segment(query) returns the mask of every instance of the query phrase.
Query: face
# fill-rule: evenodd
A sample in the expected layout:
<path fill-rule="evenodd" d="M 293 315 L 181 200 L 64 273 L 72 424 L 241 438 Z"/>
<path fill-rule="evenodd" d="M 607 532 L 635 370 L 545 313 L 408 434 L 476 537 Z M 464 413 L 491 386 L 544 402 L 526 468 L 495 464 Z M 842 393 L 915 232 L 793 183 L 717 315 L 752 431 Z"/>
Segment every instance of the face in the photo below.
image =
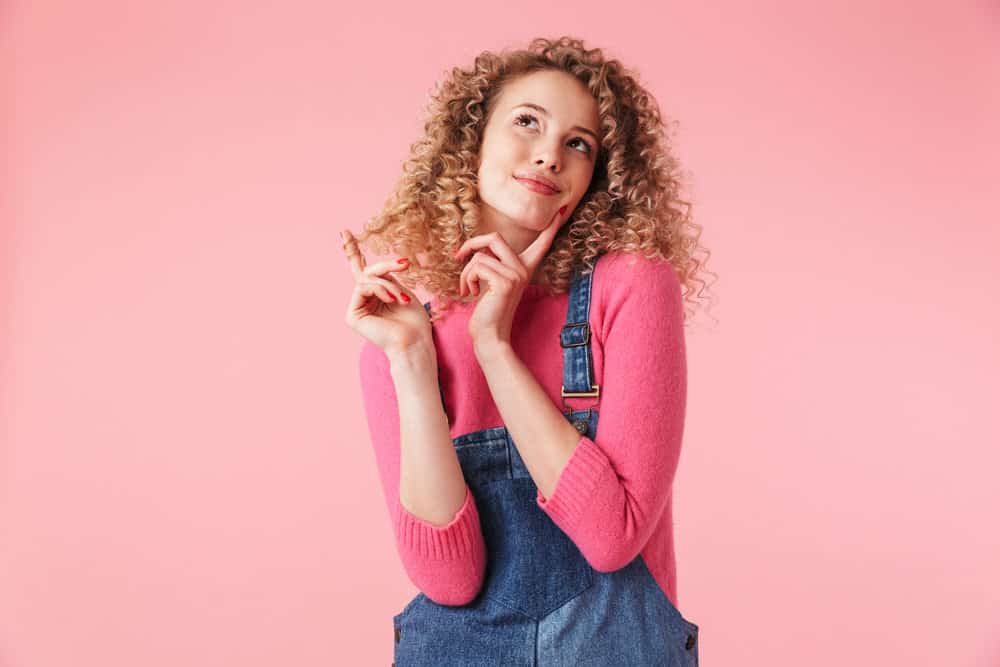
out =
<path fill-rule="evenodd" d="M 498 231 L 517 253 L 526 248 L 547 225 L 563 205 L 567 206 L 563 219 L 568 219 L 590 184 L 599 148 L 599 115 L 597 103 L 583 84 L 571 75 L 560 71 L 539 71 L 506 83 L 495 100 L 495 106 L 486 126 L 479 157 L 478 184 L 482 205 L 480 234 Z M 556 186 L 555 191 L 531 183 L 527 176 L 546 179 Z"/>

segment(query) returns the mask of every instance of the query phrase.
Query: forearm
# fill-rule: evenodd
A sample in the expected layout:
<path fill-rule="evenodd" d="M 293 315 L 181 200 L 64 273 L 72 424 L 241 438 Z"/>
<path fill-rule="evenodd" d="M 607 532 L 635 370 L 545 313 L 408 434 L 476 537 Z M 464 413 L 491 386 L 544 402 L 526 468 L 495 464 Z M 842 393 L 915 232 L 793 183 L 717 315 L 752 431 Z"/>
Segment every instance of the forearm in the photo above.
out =
<path fill-rule="evenodd" d="M 461 509 L 466 497 L 467 487 L 459 461 L 453 447 L 446 415 L 440 397 L 436 356 L 432 340 L 400 351 L 386 352 L 390 362 L 390 372 L 396 388 L 400 428 L 400 463 L 399 496 L 400 504 L 414 516 L 438 526 L 447 525 Z"/>
<path fill-rule="evenodd" d="M 492 396 L 507 429 L 517 446 L 518 451 L 539 491 L 546 497 L 552 495 L 560 475 L 573 455 L 581 436 L 553 403 L 530 371 L 507 342 L 478 343 L 475 348 L 477 358 L 489 385 Z"/>

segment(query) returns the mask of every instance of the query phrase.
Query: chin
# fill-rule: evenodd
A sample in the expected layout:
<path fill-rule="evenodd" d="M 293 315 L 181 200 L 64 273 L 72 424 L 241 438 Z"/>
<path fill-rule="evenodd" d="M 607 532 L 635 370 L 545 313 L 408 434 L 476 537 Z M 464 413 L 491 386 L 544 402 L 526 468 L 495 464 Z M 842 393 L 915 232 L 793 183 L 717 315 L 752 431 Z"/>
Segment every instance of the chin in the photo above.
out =
<path fill-rule="evenodd" d="M 536 231 L 542 231 L 551 219 L 551 214 L 544 213 L 546 214 L 534 214 L 536 215 L 527 214 L 520 217 L 511 217 L 519 226 Z"/>
<path fill-rule="evenodd" d="M 517 206 L 511 206 L 509 211 L 503 211 L 511 220 L 515 221 L 521 226 L 532 229 L 543 230 L 561 205 L 556 203 L 551 205 Z"/>
<path fill-rule="evenodd" d="M 509 192 L 495 198 L 482 198 L 483 202 L 503 217 L 520 227 L 537 231 L 543 230 L 561 205 L 557 203 L 540 205 L 540 201 L 532 201 L 538 197 L 529 193 L 527 199 L 517 194 L 512 196 Z"/>

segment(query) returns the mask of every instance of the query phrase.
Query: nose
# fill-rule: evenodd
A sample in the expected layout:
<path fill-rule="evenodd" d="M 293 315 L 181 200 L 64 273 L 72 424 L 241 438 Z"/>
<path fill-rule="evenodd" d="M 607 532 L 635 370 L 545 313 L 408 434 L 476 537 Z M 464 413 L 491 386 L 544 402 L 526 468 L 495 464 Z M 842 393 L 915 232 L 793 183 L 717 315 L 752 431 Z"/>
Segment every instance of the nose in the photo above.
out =
<path fill-rule="evenodd" d="M 534 164 L 544 167 L 556 173 L 561 170 L 561 163 L 559 145 L 551 142 L 541 143 L 536 152 Z"/>

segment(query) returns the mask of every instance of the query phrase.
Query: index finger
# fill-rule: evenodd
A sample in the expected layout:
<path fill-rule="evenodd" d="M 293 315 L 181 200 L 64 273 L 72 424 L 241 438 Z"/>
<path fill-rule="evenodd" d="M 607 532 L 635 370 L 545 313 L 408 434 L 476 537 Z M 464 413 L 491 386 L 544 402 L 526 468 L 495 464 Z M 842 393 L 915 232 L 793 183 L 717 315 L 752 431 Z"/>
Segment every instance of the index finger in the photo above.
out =
<path fill-rule="evenodd" d="M 459 250 L 463 253 L 468 250 L 487 248 L 492 251 L 497 258 L 511 266 L 516 266 L 516 256 L 514 252 L 500 234 L 495 232 L 493 233 L 475 236 L 468 239 L 460 246 Z"/>
<path fill-rule="evenodd" d="M 552 240 L 558 231 L 563 221 L 560 219 L 567 206 L 564 206 L 559 209 L 545 229 L 537 236 L 527 248 L 520 253 L 520 257 L 525 264 L 533 271 L 536 263 L 548 249 Z"/>
<path fill-rule="evenodd" d="M 365 259 L 357 244 L 357 242 L 350 230 L 342 230 L 340 234 L 343 241 L 343 249 L 346 255 L 355 279 L 359 277 L 366 265 Z"/>

